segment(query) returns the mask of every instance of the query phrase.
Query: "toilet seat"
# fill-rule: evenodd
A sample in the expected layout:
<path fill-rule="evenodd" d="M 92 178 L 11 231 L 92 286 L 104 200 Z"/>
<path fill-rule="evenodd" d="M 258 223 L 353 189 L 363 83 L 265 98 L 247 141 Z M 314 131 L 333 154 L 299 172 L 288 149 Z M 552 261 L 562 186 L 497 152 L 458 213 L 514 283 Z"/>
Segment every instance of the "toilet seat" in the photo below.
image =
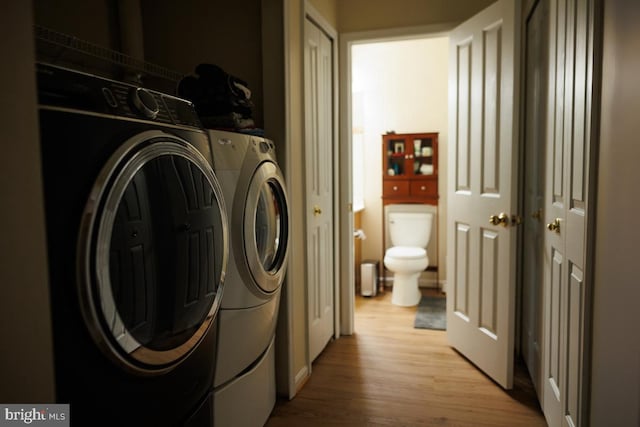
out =
<path fill-rule="evenodd" d="M 415 259 L 422 258 L 426 256 L 426 251 L 424 248 L 414 247 L 401 246 L 397 246 L 387 249 L 386 255 L 390 257 L 406 259 Z"/>

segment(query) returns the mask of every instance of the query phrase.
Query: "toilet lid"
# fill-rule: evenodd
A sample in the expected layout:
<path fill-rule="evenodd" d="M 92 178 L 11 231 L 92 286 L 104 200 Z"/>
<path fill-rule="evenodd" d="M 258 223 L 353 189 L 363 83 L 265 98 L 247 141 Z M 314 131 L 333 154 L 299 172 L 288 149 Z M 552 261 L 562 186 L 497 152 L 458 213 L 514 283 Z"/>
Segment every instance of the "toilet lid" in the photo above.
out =
<path fill-rule="evenodd" d="M 422 258 L 426 256 L 426 251 L 424 248 L 416 247 L 411 247 L 397 246 L 391 248 L 387 250 L 387 256 L 401 258 L 409 259 Z"/>

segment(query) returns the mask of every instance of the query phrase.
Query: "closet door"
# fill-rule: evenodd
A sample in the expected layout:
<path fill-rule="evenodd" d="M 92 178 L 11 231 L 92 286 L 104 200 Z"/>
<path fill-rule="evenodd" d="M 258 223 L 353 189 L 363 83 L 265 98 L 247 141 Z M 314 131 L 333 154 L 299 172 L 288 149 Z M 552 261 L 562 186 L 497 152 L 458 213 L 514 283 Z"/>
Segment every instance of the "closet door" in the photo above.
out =
<path fill-rule="evenodd" d="M 332 161 L 333 155 L 333 40 L 307 17 L 305 25 L 305 156 L 307 241 L 309 341 L 309 354 L 311 362 L 320 354 L 334 333 L 334 241 L 333 202 L 334 198 Z"/>
<path fill-rule="evenodd" d="M 546 225 L 545 238 L 543 304 L 543 409 L 549 426 L 579 426 L 584 424 L 585 403 L 589 400 L 583 393 L 584 377 L 587 369 L 585 345 L 588 310 L 588 284 L 585 279 L 589 204 L 589 166 L 592 122 L 594 1 L 552 0 L 550 7 L 549 105 L 546 168 L 546 183 L 544 216 Z"/>

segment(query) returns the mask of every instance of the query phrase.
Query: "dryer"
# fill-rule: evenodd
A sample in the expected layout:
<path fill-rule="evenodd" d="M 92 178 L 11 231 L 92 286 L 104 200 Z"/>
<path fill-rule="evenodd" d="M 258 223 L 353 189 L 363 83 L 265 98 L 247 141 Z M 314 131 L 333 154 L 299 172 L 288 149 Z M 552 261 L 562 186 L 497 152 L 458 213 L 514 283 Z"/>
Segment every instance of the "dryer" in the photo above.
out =
<path fill-rule="evenodd" d="M 215 174 L 208 139 L 190 102 L 129 84 L 50 65 L 37 64 L 42 163 L 54 348 L 56 401 L 70 404 L 72 424 L 97 426 L 132 425 L 175 426 L 210 426 L 213 421 L 213 403 L 210 385 L 214 377 L 218 310 L 220 306 L 228 257 L 228 233 L 226 211 L 221 187 Z"/>
<path fill-rule="evenodd" d="M 274 341 L 280 297 L 280 292 L 287 266 L 290 224 L 285 180 L 276 160 L 274 142 L 264 138 L 238 133 L 213 130 L 208 132 L 216 165 L 216 172 L 221 184 L 228 211 L 230 234 L 230 253 L 225 290 L 219 314 L 218 333 L 218 349 L 214 382 L 215 426 L 236 425 L 264 425 L 275 403 L 275 388 Z"/>

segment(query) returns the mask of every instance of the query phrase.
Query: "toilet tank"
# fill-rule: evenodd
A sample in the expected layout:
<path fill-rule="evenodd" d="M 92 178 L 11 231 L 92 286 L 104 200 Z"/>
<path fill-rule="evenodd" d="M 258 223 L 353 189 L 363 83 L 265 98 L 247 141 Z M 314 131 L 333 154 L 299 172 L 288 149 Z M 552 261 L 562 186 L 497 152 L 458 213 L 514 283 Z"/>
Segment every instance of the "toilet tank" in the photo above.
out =
<path fill-rule="evenodd" d="M 406 246 L 426 248 L 431 235 L 431 228 L 434 214 L 422 212 L 389 212 L 388 219 L 389 235 L 393 246 Z"/>

